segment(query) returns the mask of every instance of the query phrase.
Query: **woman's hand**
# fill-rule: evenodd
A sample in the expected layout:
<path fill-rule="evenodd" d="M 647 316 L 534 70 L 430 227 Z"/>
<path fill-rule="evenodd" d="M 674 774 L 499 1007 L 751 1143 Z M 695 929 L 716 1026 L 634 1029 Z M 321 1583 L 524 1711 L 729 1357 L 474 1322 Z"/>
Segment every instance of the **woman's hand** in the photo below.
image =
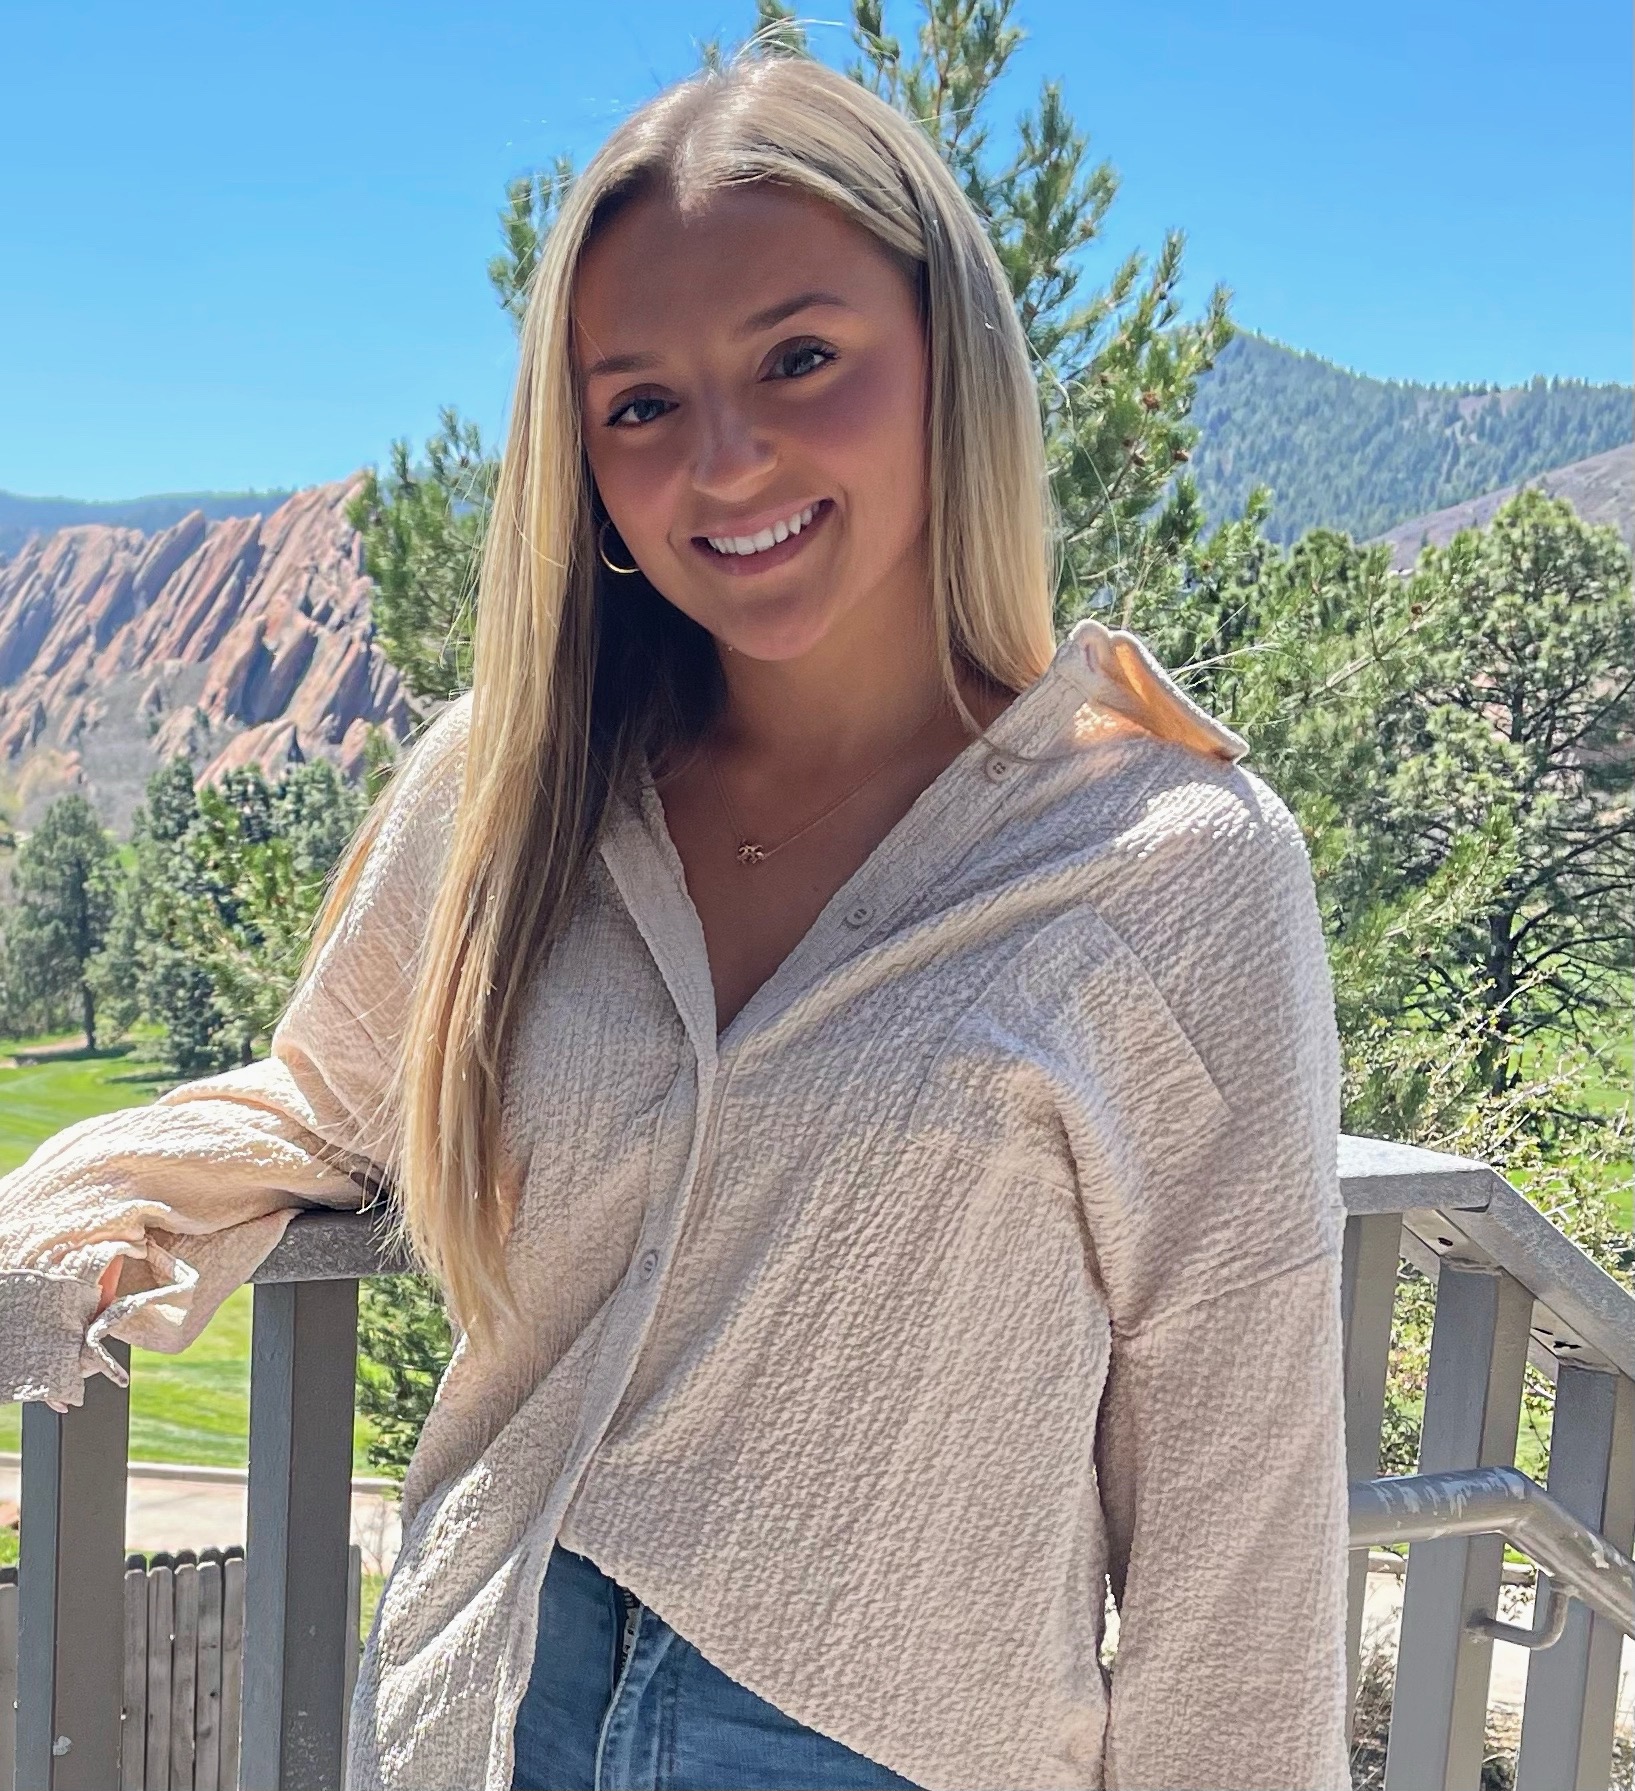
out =
<path fill-rule="evenodd" d="M 99 1315 L 115 1299 L 124 1257 L 120 1255 L 113 1258 L 100 1276 L 98 1284 L 99 1296 L 93 1316 Z M 55 1411 L 65 1414 L 70 1408 L 66 1403 L 48 1398 L 45 1402 Z"/>
<path fill-rule="evenodd" d="M 107 1266 L 99 1279 L 99 1299 L 94 1316 L 101 1313 L 112 1301 L 116 1294 L 124 1259 L 123 1255 L 116 1255 Z"/>

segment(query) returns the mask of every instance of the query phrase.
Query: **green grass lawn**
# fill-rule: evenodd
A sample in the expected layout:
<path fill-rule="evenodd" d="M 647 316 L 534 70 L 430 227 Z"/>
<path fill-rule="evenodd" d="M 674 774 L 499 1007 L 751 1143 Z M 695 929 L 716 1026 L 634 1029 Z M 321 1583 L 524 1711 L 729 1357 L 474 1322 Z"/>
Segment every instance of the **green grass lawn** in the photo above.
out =
<path fill-rule="evenodd" d="M 1597 1110 L 1610 1113 L 1628 1105 L 1635 1096 L 1635 1029 L 1626 1024 L 1621 1034 L 1608 1037 L 1607 1046 L 1613 1065 L 1612 1072 L 1597 1090 L 1594 1097 Z M 1635 1174 L 1627 1163 L 1609 1186 L 1609 1192 L 1625 1226 L 1635 1230 Z"/>
<path fill-rule="evenodd" d="M 1585 1102 L 1590 1111 L 1610 1116 L 1629 1107 L 1635 1096 L 1635 986 L 1624 1005 L 1622 1025 L 1610 1024 L 1597 1041 L 1606 1069 L 1603 1075 L 1589 1084 L 1585 1091 Z M 1602 1184 L 1624 1226 L 1635 1230 L 1635 1166 L 1626 1161 L 1611 1167 Z M 1523 1053 L 1524 1069 L 1535 1074 L 1542 1067 L 1547 1048 L 1536 1045 Z M 1516 1185 L 1524 1188 L 1524 1178 L 1517 1178 Z"/>
<path fill-rule="evenodd" d="M 130 1041 L 95 1053 L 82 1052 L 16 1068 L 0 1067 L 0 1175 L 19 1165 L 41 1141 L 82 1118 L 116 1109 L 147 1104 L 173 1080 L 162 1075 L 153 1064 L 138 1059 Z M 41 1039 L 25 1041 L 0 1041 L 0 1061 L 31 1049 L 48 1048 L 59 1041 Z"/>
<path fill-rule="evenodd" d="M 225 1300 L 197 1339 L 177 1356 L 133 1348 L 131 1363 L 131 1454 L 135 1459 L 243 1468 L 247 1461 L 252 1288 L 244 1285 Z M 52 1040 L 0 1041 L 0 1175 L 21 1164 L 38 1144 L 79 1118 L 147 1103 L 172 1082 L 138 1057 L 131 1044 L 10 1068 L 3 1062 L 19 1051 L 51 1045 Z M 0 1451 L 20 1448 L 21 1405 L 0 1402 Z M 367 1421 L 359 1417 L 354 1426 L 354 1472 L 374 1473 L 363 1454 L 371 1432 Z"/>
<path fill-rule="evenodd" d="M 359 1630 L 360 1642 L 366 1640 L 385 1581 L 385 1574 L 364 1572 L 361 1576 L 360 1591 L 360 1617 Z"/>

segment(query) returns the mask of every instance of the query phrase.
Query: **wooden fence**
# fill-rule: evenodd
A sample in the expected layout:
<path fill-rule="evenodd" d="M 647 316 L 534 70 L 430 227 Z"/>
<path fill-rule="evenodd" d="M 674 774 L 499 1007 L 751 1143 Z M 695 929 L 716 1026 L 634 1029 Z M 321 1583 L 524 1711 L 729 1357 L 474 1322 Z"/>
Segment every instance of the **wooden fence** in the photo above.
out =
<path fill-rule="evenodd" d="M 245 1560 L 243 1547 L 127 1555 L 124 1579 L 123 1638 L 124 1664 L 119 1791 L 238 1791 L 244 1652 Z M 18 1569 L 0 1568 L 0 1787 L 11 1787 L 14 1778 L 18 1676 Z M 347 1634 L 358 1639 L 361 1590 L 361 1550 L 353 1543 L 348 1550 Z M 349 1707 L 359 1650 L 349 1653 L 345 1695 Z"/>

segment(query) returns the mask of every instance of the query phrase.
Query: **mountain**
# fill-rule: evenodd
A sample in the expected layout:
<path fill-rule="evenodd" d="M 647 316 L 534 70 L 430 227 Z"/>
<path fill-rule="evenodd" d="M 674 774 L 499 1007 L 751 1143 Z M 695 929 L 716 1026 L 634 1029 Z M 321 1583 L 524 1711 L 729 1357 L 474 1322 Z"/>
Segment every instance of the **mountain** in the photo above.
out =
<path fill-rule="evenodd" d="M 1264 482 L 1275 494 L 1267 532 L 1285 544 L 1315 525 L 1339 528 L 1359 539 L 1376 537 L 1402 523 L 1606 452 L 1635 438 L 1635 394 L 1629 387 L 1540 378 L 1523 387 L 1433 386 L 1368 378 L 1251 332 L 1236 336 L 1199 384 L 1191 418 L 1201 431 L 1189 465 L 1211 522 L 1240 514 L 1251 486 Z"/>
<path fill-rule="evenodd" d="M 1391 543 L 1393 564 L 1404 570 L 1412 567 L 1423 544 L 1444 545 L 1461 529 L 1485 526 L 1502 504 L 1526 484 L 1567 500 L 1586 522 L 1615 526 L 1635 553 L 1635 443 L 1616 448 L 1397 525 L 1379 538 Z"/>
<path fill-rule="evenodd" d="M 356 478 L 299 492 L 267 514 L 211 520 L 197 509 L 156 534 L 104 524 L 80 525 L 30 539 L 0 570 L 0 802 L 25 829 L 62 792 L 81 789 L 115 831 L 124 832 L 150 772 L 181 751 L 191 755 L 200 782 L 253 760 L 273 775 L 286 761 L 328 756 L 350 777 L 360 773 L 370 723 L 401 741 L 415 720 L 398 674 L 375 642 L 359 538 L 344 515 Z"/>
<path fill-rule="evenodd" d="M 0 491 L 0 561 L 15 555 L 29 536 L 85 524 L 106 523 L 150 533 L 165 529 L 197 510 L 210 519 L 268 514 L 292 495 L 289 491 L 163 494 L 122 501 L 99 502 L 50 497 L 28 497 Z"/>

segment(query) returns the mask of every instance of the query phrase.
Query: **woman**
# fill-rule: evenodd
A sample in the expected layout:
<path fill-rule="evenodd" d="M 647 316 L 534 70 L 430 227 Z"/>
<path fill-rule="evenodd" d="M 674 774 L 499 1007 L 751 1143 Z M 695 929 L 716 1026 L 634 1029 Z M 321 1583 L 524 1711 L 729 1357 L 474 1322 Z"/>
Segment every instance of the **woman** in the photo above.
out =
<path fill-rule="evenodd" d="M 0 1186 L 9 1392 L 77 1404 L 83 1372 L 120 1373 L 102 1337 L 177 1350 L 274 1244 L 297 1205 L 358 1206 L 384 1179 L 403 1229 L 446 1289 L 458 1342 L 403 1487 L 404 1543 L 367 1640 L 351 1722 L 351 1788 L 470 1786 L 1343 1786 L 1345 1514 L 1338 1328 L 1337 1045 L 1322 939 L 1301 834 L 1231 731 L 1195 707 L 1134 637 L 1090 621 L 1055 643 L 1040 423 L 1023 339 L 983 228 L 918 130 L 859 87 L 804 60 L 752 60 L 665 93 L 621 126 L 571 190 L 536 280 L 482 578 L 473 685 L 418 741 L 339 872 L 270 1058 L 60 1134 Z M 1099 1661 L 1108 1583 L 1122 1619 L 1112 1676 Z"/>

